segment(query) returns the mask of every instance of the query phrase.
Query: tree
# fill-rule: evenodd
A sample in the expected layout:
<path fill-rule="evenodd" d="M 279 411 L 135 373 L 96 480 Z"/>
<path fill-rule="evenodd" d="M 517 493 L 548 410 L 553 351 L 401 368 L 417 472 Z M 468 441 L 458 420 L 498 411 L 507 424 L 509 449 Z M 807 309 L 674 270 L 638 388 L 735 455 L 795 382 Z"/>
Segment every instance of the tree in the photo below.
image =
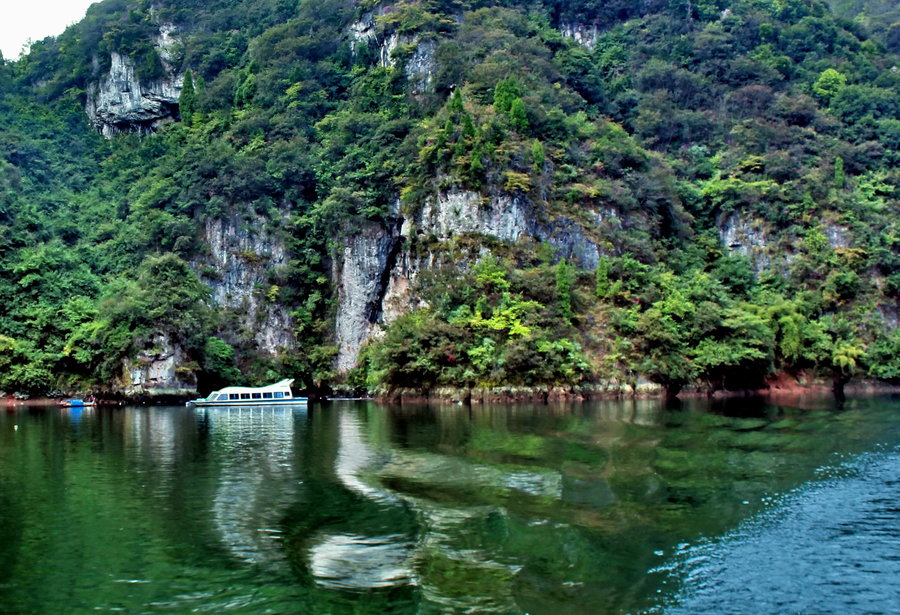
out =
<path fill-rule="evenodd" d="M 595 294 L 597 298 L 607 298 L 610 288 L 610 282 L 609 278 L 610 268 L 610 259 L 604 256 L 601 256 L 598 262 L 597 268 L 595 271 Z"/>
<path fill-rule="evenodd" d="M 750 306 L 740 305 L 723 310 L 721 323 L 710 332 L 699 339 L 691 354 L 698 377 L 709 383 L 714 390 L 722 388 L 743 389 L 753 389 L 761 386 L 773 359 L 774 335 L 768 325 L 766 317 Z"/>
<path fill-rule="evenodd" d="M 520 87 L 517 81 L 514 77 L 509 77 L 498 82 L 494 90 L 493 105 L 496 112 L 507 115 L 510 113 L 513 102 L 520 97 L 521 93 Z"/>
<path fill-rule="evenodd" d="M 568 264 L 567 260 L 563 259 L 556 265 L 555 279 L 555 283 L 557 299 L 557 303 L 560 315 L 564 321 L 569 322 L 573 316 L 572 307 L 572 292 L 574 284 L 574 266 Z"/>
<path fill-rule="evenodd" d="M 859 371 L 858 365 L 859 359 L 865 356 L 865 349 L 859 340 L 839 340 L 834 343 L 831 357 L 834 393 L 838 399 L 843 399 L 845 385 L 850 381 L 851 377 Z"/>
<path fill-rule="evenodd" d="M 197 96 L 194 87 L 192 74 L 189 69 L 185 74 L 181 92 L 179 96 L 179 111 L 182 119 L 186 124 L 190 125 L 194 113 L 196 109 L 197 101 Z"/>
<path fill-rule="evenodd" d="M 866 361 L 869 366 L 869 375 L 879 379 L 895 383 L 900 381 L 900 328 L 894 328 L 891 332 L 879 335 L 868 351 Z"/>
<path fill-rule="evenodd" d="M 538 139 L 534 139 L 532 143 L 531 153 L 532 157 L 533 168 L 536 173 L 542 173 L 546 157 L 543 145 Z"/>
<path fill-rule="evenodd" d="M 460 113 L 464 111 L 464 105 L 462 93 L 462 88 L 458 86 L 453 90 L 448 107 L 449 110 L 454 113 Z"/>
<path fill-rule="evenodd" d="M 833 180 L 835 188 L 840 189 L 844 188 L 846 180 L 845 176 L 844 165 L 844 160 L 840 157 L 836 157 L 834 165 L 834 180 Z"/>
<path fill-rule="evenodd" d="M 515 98 L 512 102 L 509 113 L 510 119 L 510 125 L 516 130 L 522 134 L 529 129 L 529 123 L 526 112 L 524 102 L 521 98 Z"/>
<path fill-rule="evenodd" d="M 97 319 L 83 328 L 91 332 L 96 351 L 97 374 L 102 380 L 113 381 L 119 376 L 123 360 L 131 358 L 140 350 L 153 343 L 155 336 L 162 335 L 197 356 L 201 351 L 211 325 L 211 319 L 208 304 L 209 288 L 201 282 L 187 264 L 175 254 L 167 254 L 147 257 L 139 266 L 133 279 L 124 277 L 109 286 L 101 303 Z"/>
<path fill-rule="evenodd" d="M 846 76 L 834 69 L 828 68 L 822 72 L 812 87 L 813 94 L 819 99 L 827 103 L 843 88 L 847 80 Z"/>

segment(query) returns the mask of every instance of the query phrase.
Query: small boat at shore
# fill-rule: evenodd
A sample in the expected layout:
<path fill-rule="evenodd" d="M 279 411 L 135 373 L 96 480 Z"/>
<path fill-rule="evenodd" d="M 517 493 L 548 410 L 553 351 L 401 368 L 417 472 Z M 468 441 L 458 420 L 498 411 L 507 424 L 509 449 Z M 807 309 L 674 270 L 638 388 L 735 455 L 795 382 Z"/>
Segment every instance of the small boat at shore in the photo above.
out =
<path fill-rule="evenodd" d="M 261 387 L 245 387 L 233 386 L 214 391 L 204 398 L 200 398 L 187 402 L 186 405 L 195 407 L 226 406 L 305 405 L 309 400 L 305 397 L 295 397 L 292 392 L 291 385 L 295 379 L 285 379 L 276 383 Z"/>
<path fill-rule="evenodd" d="M 63 407 L 90 407 L 95 406 L 96 402 L 93 397 L 86 400 L 82 399 L 67 399 L 61 400 L 57 403 Z"/>

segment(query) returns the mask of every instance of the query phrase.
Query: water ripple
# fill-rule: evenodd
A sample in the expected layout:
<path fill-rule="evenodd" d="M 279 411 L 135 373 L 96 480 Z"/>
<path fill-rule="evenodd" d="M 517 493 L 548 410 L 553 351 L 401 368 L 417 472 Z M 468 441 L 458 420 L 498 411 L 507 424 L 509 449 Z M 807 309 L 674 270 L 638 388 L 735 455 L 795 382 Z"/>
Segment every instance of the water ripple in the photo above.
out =
<path fill-rule="evenodd" d="M 672 605 L 648 612 L 670 615 L 690 614 L 781 615 L 785 613 L 819 615 L 900 613 L 900 513 L 896 504 L 900 499 L 900 486 L 896 478 L 900 472 L 900 448 L 887 453 L 871 454 L 832 468 L 822 468 L 818 475 L 832 477 L 797 491 L 720 541 L 692 547 L 658 570 L 673 573 L 682 579 L 683 586 Z"/>

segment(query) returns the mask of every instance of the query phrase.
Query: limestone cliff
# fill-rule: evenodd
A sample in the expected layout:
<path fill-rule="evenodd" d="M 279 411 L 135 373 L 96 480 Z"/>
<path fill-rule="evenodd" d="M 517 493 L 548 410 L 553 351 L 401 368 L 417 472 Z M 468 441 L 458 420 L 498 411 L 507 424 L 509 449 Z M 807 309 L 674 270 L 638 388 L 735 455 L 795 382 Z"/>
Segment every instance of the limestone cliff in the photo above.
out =
<path fill-rule="evenodd" d="M 339 353 L 336 360 L 336 367 L 341 373 L 355 367 L 361 347 L 383 321 L 383 302 L 399 244 L 399 236 L 396 227 L 392 228 L 373 222 L 367 223 L 361 228 L 347 234 L 343 249 L 335 261 L 333 273 L 338 296 L 338 305 L 335 326 L 335 335 Z"/>
<path fill-rule="evenodd" d="M 733 254 L 747 258 L 753 265 L 757 273 L 772 266 L 772 259 L 768 250 L 769 239 L 761 220 L 751 220 L 737 211 L 726 217 L 719 225 L 719 235 L 723 245 Z"/>
<path fill-rule="evenodd" d="M 354 54 L 360 54 L 365 47 L 373 50 L 379 65 L 386 68 L 402 67 L 412 93 L 420 94 L 432 91 L 434 75 L 437 67 L 435 56 L 437 41 L 427 35 L 400 33 L 379 23 L 379 18 L 390 13 L 393 8 L 389 5 L 380 5 L 375 8 L 362 14 L 348 29 L 349 41 Z"/>
<path fill-rule="evenodd" d="M 233 215 L 228 217 L 207 220 L 203 226 L 202 239 L 208 247 L 207 255 L 194 264 L 211 289 L 213 301 L 219 306 L 227 309 L 238 319 L 241 330 L 249 332 L 260 354 L 273 356 L 284 350 L 293 348 L 294 344 L 292 319 L 286 308 L 277 302 L 279 289 L 270 283 L 268 272 L 286 265 L 287 259 L 284 244 L 267 229 L 267 221 L 259 216 L 251 215 L 243 217 Z"/>
<path fill-rule="evenodd" d="M 165 396 L 180 397 L 195 395 L 197 391 L 196 365 L 191 363 L 182 347 L 165 334 L 158 334 L 152 340 L 150 345 L 139 353 L 136 358 L 125 363 L 123 367 L 123 380 L 121 392 L 130 397 L 161 397 Z"/>
<path fill-rule="evenodd" d="M 201 230 L 201 239 L 207 248 L 204 254 L 193 261 L 192 266 L 211 290 L 211 299 L 233 328 L 234 341 L 253 344 L 256 354 L 271 357 L 294 348 L 293 320 L 287 309 L 278 302 L 278 288 L 270 282 L 269 273 L 287 263 L 286 249 L 283 244 L 268 228 L 267 220 L 255 214 L 233 215 L 205 220 Z M 117 388 L 127 395 L 136 397 L 187 396 L 197 394 L 196 372 L 199 366 L 178 341 L 161 332 L 154 335 L 137 356 L 123 365 L 123 380 Z"/>
<path fill-rule="evenodd" d="M 550 217 L 545 210 L 521 194 L 497 193 L 488 196 L 465 189 L 452 189 L 436 193 L 419 206 L 391 219 L 385 225 L 372 222 L 348 234 L 334 263 L 333 278 L 338 290 L 338 305 L 335 323 L 336 339 L 339 352 L 336 362 L 337 371 L 344 373 L 355 366 L 362 346 L 400 315 L 423 305 L 415 293 L 415 282 L 423 271 L 446 266 L 465 268 L 488 248 L 477 249 L 468 260 L 450 260 L 444 247 L 461 236 L 478 236 L 512 244 L 522 242 L 545 243 L 553 246 L 557 257 L 569 259 L 582 269 L 595 269 L 601 254 L 597 237 L 600 226 L 585 227 L 581 222 L 565 216 Z M 604 217 L 597 212 L 590 220 L 599 223 Z"/>
<path fill-rule="evenodd" d="M 593 48 L 596 44 L 602 32 L 597 24 L 584 24 L 572 22 L 568 22 L 559 24 L 559 29 L 562 35 L 572 39 L 586 47 Z"/>
<path fill-rule="evenodd" d="M 110 52 L 109 70 L 87 86 L 86 112 L 93 127 L 107 138 L 121 133 L 132 133 L 147 134 L 153 132 L 165 122 L 174 120 L 178 115 L 178 101 L 184 76 L 177 65 L 177 39 L 175 27 L 169 24 L 162 24 L 159 28 L 159 34 L 153 42 L 163 68 L 164 77 L 144 82 L 139 78 L 134 59 L 115 51 Z M 95 58 L 95 67 L 100 65 L 99 58 Z"/>

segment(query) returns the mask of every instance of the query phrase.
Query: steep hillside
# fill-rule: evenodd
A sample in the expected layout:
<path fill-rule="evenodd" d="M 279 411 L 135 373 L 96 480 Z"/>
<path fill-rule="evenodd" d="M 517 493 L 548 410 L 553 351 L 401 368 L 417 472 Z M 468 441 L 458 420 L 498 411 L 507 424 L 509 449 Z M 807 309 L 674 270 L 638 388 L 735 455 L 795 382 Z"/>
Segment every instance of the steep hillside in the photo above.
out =
<path fill-rule="evenodd" d="M 891 52 L 896 53 L 900 52 L 900 6 L 892 0 L 829 0 L 829 5 L 836 16 L 853 21 L 852 28 L 862 28 L 876 38 L 882 41 Z"/>
<path fill-rule="evenodd" d="M 92 5 L 85 20 L 0 69 L 0 390 L 29 393 L 88 388 L 138 394 L 183 394 L 235 381 L 260 382 L 290 373 L 314 391 L 339 385 L 381 391 L 402 387 L 575 386 L 627 393 L 649 380 L 674 393 L 687 384 L 735 388 L 757 387 L 775 372 L 833 378 L 838 386 L 857 375 L 896 381 L 900 375 L 898 320 L 898 162 L 900 158 L 900 68 L 889 38 L 833 15 L 821 0 L 542 2 L 439 0 L 384 2 L 252 0 L 108 0 Z"/>

